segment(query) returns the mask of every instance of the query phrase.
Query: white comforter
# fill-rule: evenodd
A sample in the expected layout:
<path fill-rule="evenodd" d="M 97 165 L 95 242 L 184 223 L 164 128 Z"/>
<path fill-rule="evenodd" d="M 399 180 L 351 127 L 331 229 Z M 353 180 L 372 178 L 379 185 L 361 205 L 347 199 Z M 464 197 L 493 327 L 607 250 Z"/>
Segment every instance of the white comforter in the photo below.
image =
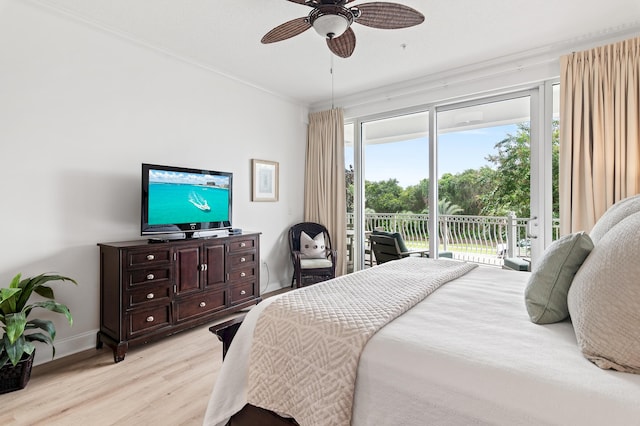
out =
<path fill-rule="evenodd" d="M 465 276 L 445 285 L 373 336 L 363 351 L 358 368 L 352 425 L 458 425 L 481 424 L 640 425 L 640 375 L 601 370 L 582 357 L 578 349 L 570 322 L 548 325 L 537 325 L 530 322 L 525 309 L 523 293 L 528 273 L 478 267 Z M 222 425 L 246 403 L 247 367 L 253 330 L 260 311 L 274 299 L 269 298 L 251 310 L 231 345 L 210 400 L 204 425 Z"/>

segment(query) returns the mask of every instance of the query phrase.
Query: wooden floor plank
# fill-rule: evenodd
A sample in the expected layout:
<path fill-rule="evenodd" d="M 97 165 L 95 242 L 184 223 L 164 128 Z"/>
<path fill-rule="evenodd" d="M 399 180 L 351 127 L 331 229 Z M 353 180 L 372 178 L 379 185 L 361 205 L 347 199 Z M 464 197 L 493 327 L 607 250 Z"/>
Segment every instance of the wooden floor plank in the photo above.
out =
<path fill-rule="evenodd" d="M 221 365 L 222 357 L 222 344 L 208 329 L 208 325 L 183 332 L 156 342 L 132 348 L 127 353 L 125 360 L 117 364 L 113 363 L 113 355 L 109 348 L 88 351 L 34 367 L 30 381 L 25 389 L 0 396 L 0 424 L 8 426 L 39 425 L 55 426 L 94 425 L 201 425 L 211 391 Z"/>

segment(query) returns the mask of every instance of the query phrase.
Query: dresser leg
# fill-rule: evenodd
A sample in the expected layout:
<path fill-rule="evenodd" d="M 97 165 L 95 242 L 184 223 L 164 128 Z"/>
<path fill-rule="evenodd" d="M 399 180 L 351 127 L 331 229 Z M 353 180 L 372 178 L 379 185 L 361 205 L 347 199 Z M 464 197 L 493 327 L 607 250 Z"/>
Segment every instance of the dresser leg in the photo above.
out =
<path fill-rule="evenodd" d="M 113 349 L 114 358 L 114 362 L 117 363 L 124 360 L 126 353 L 128 349 L 128 343 L 124 342 L 121 342 L 116 345 Z"/>

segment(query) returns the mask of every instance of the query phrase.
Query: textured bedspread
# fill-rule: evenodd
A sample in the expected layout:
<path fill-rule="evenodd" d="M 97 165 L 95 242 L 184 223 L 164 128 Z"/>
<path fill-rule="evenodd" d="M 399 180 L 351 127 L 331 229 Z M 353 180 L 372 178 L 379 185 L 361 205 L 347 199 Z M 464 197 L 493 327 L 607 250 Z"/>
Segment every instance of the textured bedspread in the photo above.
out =
<path fill-rule="evenodd" d="M 368 341 L 360 357 L 355 386 L 352 426 L 421 426 L 516 425 L 537 426 L 544 425 L 617 426 L 640 425 L 640 375 L 600 369 L 585 359 L 577 346 L 571 322 L 543 325 L 531 324 L 524 305 L 524 290 L 530 273 L 503 270 L 489 267 L 480 267 L 444 286 L 381 329 Z M 268 298 L 251 309 L 233 341 L 214 387 L 204 421 L 206 426 L 224 426 L 229 418 L 247 403 L 249 357 L 254 329 L 263 311 L 285 294 Z"/>
<path fill-rule="evenodd" d="M 353 399 L 358 362 L 362 351 L 369 338 L 385 325 L 408 310 L 442 285 L 465 274 L 477 266 L 453 261 L 412 258 L 399 262 L 390 262 L 372 269 L 345 276 L 335 280 L 289 293 L 270 304 L 262 313 L 256 325 L 250 360 L 248 403 L 292 416 L 302 425 L 350 425 Z"/>

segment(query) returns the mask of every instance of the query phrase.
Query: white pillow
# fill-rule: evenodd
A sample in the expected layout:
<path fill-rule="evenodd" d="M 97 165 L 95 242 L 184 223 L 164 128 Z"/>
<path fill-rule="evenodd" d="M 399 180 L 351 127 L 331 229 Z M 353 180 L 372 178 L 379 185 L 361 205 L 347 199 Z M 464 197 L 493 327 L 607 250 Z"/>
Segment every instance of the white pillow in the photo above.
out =
<path fill-rule="evenodd" d="M 321 232 L 313 238 L 312 238 L 307 234 L 302 230 L 300 238 L 300 246 L 301 258 L 313 259 L 317 259 L 326 258 L 326 254 L 325 247 L 324 234 L 325 233 Z"/>
<path fill-rule="evenodd" d="M 640 373 L 640 212 L 628 216 L 610 229 L 595 246 L 576 274 L 569 290 L 567 302 L 579 346 L 585 357 L 603 369 L 612 369 L 628 372 Z"/>
<path fill-rule="evenodd" d="M 597 221 L 589 234 L 594 244 L 597 244 L 598 242 L 608 231 L 622 220 L 632 214 L 640 212 L 640 195 L 636 195 L 620 200 L 608 208 L 606 212 Z"/>

